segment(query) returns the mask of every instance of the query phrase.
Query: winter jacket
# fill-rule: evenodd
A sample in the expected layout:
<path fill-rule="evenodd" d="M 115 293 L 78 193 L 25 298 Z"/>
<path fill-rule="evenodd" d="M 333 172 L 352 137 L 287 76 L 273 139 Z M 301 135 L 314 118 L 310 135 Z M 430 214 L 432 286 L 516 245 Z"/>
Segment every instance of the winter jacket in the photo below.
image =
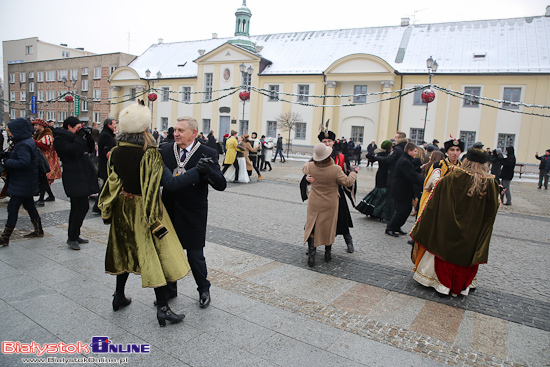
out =
<path fill-rule="evenodd" d="M 7 170 L 7 179 L 8 185 L 7 192 L 9 196 L 30 197 L 39 193 L 38 160 L 38 154 L 36 145 L 32 137 L 34 130 L 30 122 L 24 118 L 18 118 L 8 123 L 8 128 L 13 136 L 14 145 L 13 148 L 5 160 L 4 165 Z"/>
<path fill-rule="evenodd" d="M 541 156 L 535 155 L 536 159 L 540 160 L 541 162 L 539 165 L 539 170 L 543 170 L 550 171 L 550 156 L 545 155 Z"/>
<path fill-rule="evenodd" d="M 516 158 L 514 154 L 514 148 L 510 146 L 506 148 L 507 156 L 504 160 L 502 165 L 503 165 L 501 172 L 500 178 L 503 180 L 512 180 L 514 175 L 514 171 L 516 163 Z"/>
<path fill-rule="evenodd" d="M 116 141 L 114 132 L 110 128 L 105 126 L 101 132 L 99 136 L 98 143 L 98 175 L 101 179 L 106 180 L 107 178 L 107 154 L 112 148 L 116 146 Z"/>

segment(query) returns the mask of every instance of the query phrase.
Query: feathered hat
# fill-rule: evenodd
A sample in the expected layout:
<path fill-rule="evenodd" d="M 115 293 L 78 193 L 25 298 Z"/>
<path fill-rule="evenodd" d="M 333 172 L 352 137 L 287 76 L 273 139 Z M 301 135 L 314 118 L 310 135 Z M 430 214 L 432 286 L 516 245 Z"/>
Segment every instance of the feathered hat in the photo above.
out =
<path fill-rule="evenodd" d="M 330 119 L 329 118 L 324 126 L 322 122 L 320 127 L 321 131 L 318 136 L 319 141 L 322 142 L 324 138 L 325 139 L 329 139 L 334 141 L 336 140 L 336 136 L 335 133 L 329 130 L 328 131 L 328 127 Z"/>
<path fill-rule="evenodd" d="M 465 145 L 463 141 L 459 139 L 455 139 L 451 135 L 449 140 L 444 142 L 444 147 L 445 151 L 446 151 L 452 147 L 454 146 L 458 146 L 462 153 L 463 152 L 464 152 Z"/>
<path fill-rule="evenodd" d="M 150 108 L 146 107 L 143 100 L 138 100 L 138 104 L 133 104 L 127 107 L 120 112 L 118 122 L 118 131 L 121 133 L 142 133 L 150 127 L 151 119 L 151 113 Z"/>

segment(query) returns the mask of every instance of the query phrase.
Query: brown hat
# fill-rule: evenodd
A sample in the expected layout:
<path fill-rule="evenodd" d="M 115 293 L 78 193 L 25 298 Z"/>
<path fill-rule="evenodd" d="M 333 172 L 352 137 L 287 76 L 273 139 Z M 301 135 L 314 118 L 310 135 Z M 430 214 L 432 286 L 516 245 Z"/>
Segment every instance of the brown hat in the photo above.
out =
<path fill-rule="evenodd" d="M 313 160 L 316 161 L 322 161 L 331 155 L 331 154 L 333 150 L 330 146 L 326 146 L 326 145 L 322 143 L 319 143 L 314 146 L 313 153 Z"/>
<path fill-rule="evenodd" d="M 44 119 L 39 118 L 35 118 L 31 120 L 32 125 L 37 124 L 45 127 L 49 127 L 47 123 Z"/>

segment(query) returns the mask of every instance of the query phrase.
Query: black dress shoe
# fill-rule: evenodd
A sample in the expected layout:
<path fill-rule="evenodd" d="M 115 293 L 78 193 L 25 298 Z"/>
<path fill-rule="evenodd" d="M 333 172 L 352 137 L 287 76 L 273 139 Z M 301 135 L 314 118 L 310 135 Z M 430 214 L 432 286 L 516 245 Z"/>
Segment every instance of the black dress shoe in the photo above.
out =
<path fill-rule="evenodd" d="M 39 200 L 35 202 L 35 206 L 38 207 L 44 207 L 45 205 L 45 204 L 44 200 Z"/>
<path fill-rule="evenodd" d="M 113 295 L 114 299 L 113 297 L 112 306 L 114 311 L 118 311 L 121 308 L 128 306 L 131 302 L 131 298 L 129 298 L 125 297 L 124 293 L 120 293 L 116 292 Z"/>
<path fill-rule="evenodd" d="M 386 229 L 385 234 L 395 237 L 399 237 L 399 236 L 396 232 L 389 230 L 387 230 Z"/>
<path fill-rule="evenodd" d="M 396 230 L 397 233 L 403 235 L 405 235 L 408 234 L 400 229 L 397 231 Z"/>
<path fill-rule="evenodd" d="M 200 294 L 200 298 L 199 302 L 200 308 L 206 308 L 210 303 L 210 296 L 209 292 L 204 292 Z"/>
<path fill-rule="evenodd" d="M 46 202 L 50 202 L 55 201 L 55 197 L 54 196 L 50 196 L 47 198 L 43 200 Z"/>
<path fill-rule="evenodd" d="M 410 245 L 414 245 L 415 243 L 415 241 L 411 239 L 412 240 L 408 240 L 407 243 Z"/>
<path fill-rule="evenodd" d="M 68 240 L 67 243 L 71 249 L 72 248 L 74 250 L 80 250 L 80 245 L 79 247 L 78 241 L 72 241 Z"/>
<path fill-rule="evenodd" d="M 78 237 L 77 241 L 79 245 L 80 244 L 85 244 L 89 243 L 89 240 L 81 238 L 82 237 Z"/>

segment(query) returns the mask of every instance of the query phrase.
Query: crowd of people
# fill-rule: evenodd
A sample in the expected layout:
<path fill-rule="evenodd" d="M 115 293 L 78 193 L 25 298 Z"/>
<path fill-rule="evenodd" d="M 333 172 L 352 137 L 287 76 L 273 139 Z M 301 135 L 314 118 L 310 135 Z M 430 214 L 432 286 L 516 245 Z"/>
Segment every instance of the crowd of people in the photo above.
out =
<path fill-rule="evenodd" d="M 59 128 L 41 119 L 16 119 L 8 123 L 11 151 L 2 154 L 2 166 L 8 173 L 5 194 L 10 196 L 7 221 L 0 238 L 0 245 L 7 246 L 16 225 L 20 206 L 26 209 L 34 228 L 26 237 L 43 237 L 44 233 L 37 207 L 56 200 L 50 185 L 61 177 L 66 196 L 71 199 L 66 244 L 75 251 L 90 241 L 81 237 L 81 229 L 91 198 L 96 201 L 93 209 L 110 228 L 105 260 L 105 271 L 116 276 L 112 307 L 115 312 L 131 304 L 124 288 L 130 273 L 140 274 L 143 287 L 154 288 L 157 320 L 160 326 L 181 321 L 186 316 L 170 309 L 167 301 L 178 296 L 177 281 L 191 271 L 197 286 L 199 307 L 204 308 L 211 304 L 210 285 L 204 251 L 206 236 L 209 186 L 218 191 L 224 191 L 228 182 L 249 182 L 255 171 L 257 182 L 263 179 L 262 172 L 271 171 L 273 162 L 285 163 L 282 137 L 258 137 L 257 133 L 239 135 L 233 130 L 218 142 L 212 130 L 205 136 L 199 132 L 197 120 L 189 116 L 178 118 L 175 125 L 162 134 L 150 130 L 150 111 L 141 101 L 122 110 L 117 119 L 106 118 L 100 131 L 96 124 L 88 127 L 74 116 L 68 117 Z M 478 143 L 466 150 L 462 140 L 451 138 L 439 147 L 439 141 L 417 145 L 410 141 L 403 132 L 398 131 L 393 139 L 383 141 L 379 148 L 374 140 L 366 148 L 367 167 L 378 164 L 374 188 L 361 201 L 356 202 L 356 181 L 362 154 L 361 142 L 336 138 L 335 133 L 326 128 L 318 134 L 319 143 L 313 147 L 312 159 L 303 166 L 300 187 L 302 198 L 307 204 L 303 242 L 307 247 L 307 265 L 315 267 L 318 246 L 324 246 L 324 262 L 332 261 L 332 246 L 337 235 L 343 236 L 347 252 L 354 253 L 350 207 L 386 224 L 384 232 L 393 238 L 408 234 L 415 281 L 446 295 L 467 294 L 475 288 L 478 265 L 487 262 L 492 227 L 500 204 L 512 205 L 510 186 L 516 162 L 513 147 L 491 150 Z M 548 189 L 550 149 L 542 156 L 534 155 L 541 161 L 538 187 Z M 413 229 L 408 233 L 403 227 L 411 214 L 416 217 Z"/>

